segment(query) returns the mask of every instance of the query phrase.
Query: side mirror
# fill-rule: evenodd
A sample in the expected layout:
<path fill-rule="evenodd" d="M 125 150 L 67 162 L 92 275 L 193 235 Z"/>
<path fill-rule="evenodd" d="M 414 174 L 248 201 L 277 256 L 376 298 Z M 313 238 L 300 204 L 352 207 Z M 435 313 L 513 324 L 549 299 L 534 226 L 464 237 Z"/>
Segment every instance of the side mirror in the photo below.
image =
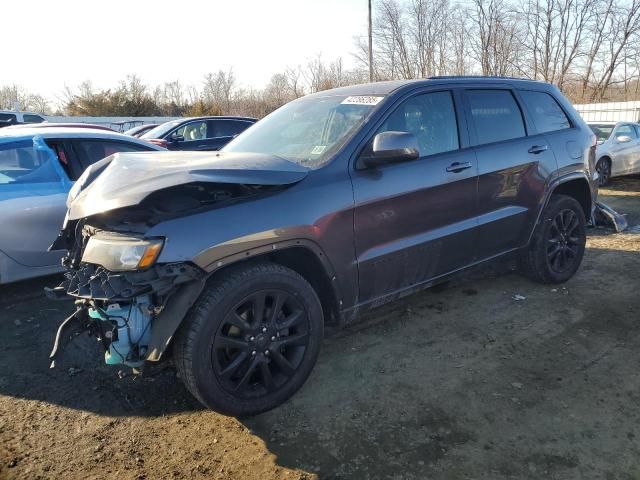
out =
<path fill-rule="evenodd" d="M 378 133 L 373 140 L 372 153 L 361 159 L 365 167 L 372 168 L 391 163 L 397 163 L 414 160 L 419 158 L 419 146 L 416 138 L 414 134 L 406 132 L 394 131 Z"/>
<path fill-rule="evenodd" d="M 172 135 L 169 137 L 169 141 L 172 142 L 176 143 L 178 142 L 182 142 L 185 140 L 183 135 Z"/>
<path fill-rule="evenodd" d="M 627 143 L 631 141 L 632 140 L 630 136 L 626 135 L 621 135 L 616 137 L 617 142 L 622 143 Z"/>

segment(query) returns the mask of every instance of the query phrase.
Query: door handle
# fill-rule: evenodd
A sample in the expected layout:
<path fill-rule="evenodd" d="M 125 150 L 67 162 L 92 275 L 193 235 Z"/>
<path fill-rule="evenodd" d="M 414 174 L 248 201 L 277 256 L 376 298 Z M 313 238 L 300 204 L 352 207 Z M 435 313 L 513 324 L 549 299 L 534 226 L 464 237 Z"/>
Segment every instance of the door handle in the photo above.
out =
<path fill-rule="evenodd" d="M 446 171 L 449 172 L 458 173 L 462 171 L 472 167 L 472 164 L 469 162 L 455 162 L 450 165 L 451 166 L 446 167 Z"/>
<path fill-rule="evenodd" d="M 548 146 L 546 145 L 542 145 L 538 146 L 531 146 L 533 147 L 529 148 L 528 153 L 533 154 L 538 154 L 548 150 Z"/>

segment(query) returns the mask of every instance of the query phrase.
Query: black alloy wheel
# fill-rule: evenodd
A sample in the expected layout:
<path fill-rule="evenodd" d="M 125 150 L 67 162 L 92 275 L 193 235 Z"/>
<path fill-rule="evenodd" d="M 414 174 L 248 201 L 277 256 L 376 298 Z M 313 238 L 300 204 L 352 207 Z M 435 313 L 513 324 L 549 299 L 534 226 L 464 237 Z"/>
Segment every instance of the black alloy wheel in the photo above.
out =
<path fill-rule="evenodd" d="M 584 243 L 584 235 L 580 228 L 580 222 L 576 213 L 570 209 L 564 209 L 557 213 L 551 223 L 549 234 L 547 241 L 547 258 L 549 266 L 556 273 L 561 274 L 574 268 L 576 261 L 580 261 L 580 251 L 581 247 Z"/>
<path fill-rule="evenodd" d="M 212 358 L 213 369 L 221 384 L 229 393 L 242 398 L 249 398 L 262 396 L 282 387 L 294 375 L 301 363 L 309 342 L 309 314 L 292 293 L 282 290 L 262 290 L 250 294 L 230 310 L 221 322 L 213 343 Z"/>
<path fill-rule="evenodd" d="M 298 273 L 284 266 L 267 262 L 233 265 L 209 281 L 202 293 L 183 321 L 174 341 L 173 359 L 180 377 L 190 392 L 205 406 L 222 413 L 241 417 L 255 415 L 279 406 L 300 389 L 309 376 L 317 360 L 323 338 L 324 322 L 323 309 L 317 294 L 308 281 Z"/>
<path fill-rule="evenodd" d="M 521 254 L 521 267 L 524 273 L 531 279 L 544 284 L 555 284 L 562 283 L 570 279 L 578 270 L 585 252 L 586 240 L 586 232 L 584 208 L 575 198 L 561 194 L 553 194 L 542 213 L 527 247 Z"/>

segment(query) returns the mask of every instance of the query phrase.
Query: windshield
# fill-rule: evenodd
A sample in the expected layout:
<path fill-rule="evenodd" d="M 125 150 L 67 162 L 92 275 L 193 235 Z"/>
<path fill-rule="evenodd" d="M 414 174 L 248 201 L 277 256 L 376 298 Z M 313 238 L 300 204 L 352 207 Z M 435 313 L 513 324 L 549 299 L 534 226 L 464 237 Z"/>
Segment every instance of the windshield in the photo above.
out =
<path fill-rule="evenodd" d="M 598 141 L 606 141 L 610 136 L 614 128 L 614 125 L 604 125 L 592 124 L 589 125 L 593 132 L 596 136 Z"/>
<path fill-rule="evenodd" d="M 373 109 L 383 98 L 382 96 L 329 96 L 321 97 L 303 98 L 289 103 L 264 118 L 224 147 L 222 151 L 255 153 L 275 155 L 311 168 L 317 168 L 324 164 L 354 131 L 361 126 Z"/>
<path fill-rule="evenodd" d="M 140 138 L 145 138 L 158 139 L 162 138 L 170 131 L 186 119 L 180 119 L 178 120 L 170 121 L 162 124 L 150 130 L 141 136 Z"/>

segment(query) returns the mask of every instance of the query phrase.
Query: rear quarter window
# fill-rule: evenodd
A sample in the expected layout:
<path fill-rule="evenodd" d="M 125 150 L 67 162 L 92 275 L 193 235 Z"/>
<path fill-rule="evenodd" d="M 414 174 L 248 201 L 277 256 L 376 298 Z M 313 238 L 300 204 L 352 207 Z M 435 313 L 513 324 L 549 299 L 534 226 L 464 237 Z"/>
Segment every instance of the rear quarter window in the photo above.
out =
<path fill-rule="evenodd" d="M 520 94 L 528 111 L 532 117 L 535 125 L 539 133 L 546 133 L 571 128 L 571 124 L 568 118 L 556 100 L 549 93 L 534 91 L 519 91 Z"/>
<path fill-rule="evenodd" d="M 527 136 L 521 111 L 512 93 L 508 90 L 491 89 L 479 90 L 467 90 L 466 93 L 471 113 L 471 117 L 475 128 L 478 144 L 485 144 L 518 138 Z"/>
<path fill-rule="evenodd" d="M 28 114 L 24 114 L 23 117 L 23 121 L 26 123 L 40 123 L 44 122 L 44 118 L 38 115 Z"/>

